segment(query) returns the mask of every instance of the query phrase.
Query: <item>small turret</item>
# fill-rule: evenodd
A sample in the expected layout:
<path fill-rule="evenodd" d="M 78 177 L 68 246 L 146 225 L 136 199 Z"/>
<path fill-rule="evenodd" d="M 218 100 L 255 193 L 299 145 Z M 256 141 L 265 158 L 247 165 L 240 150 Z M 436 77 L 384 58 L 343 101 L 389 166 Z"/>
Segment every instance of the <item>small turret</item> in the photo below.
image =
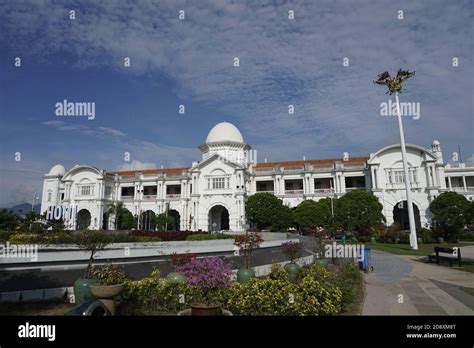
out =
<path fill-rule="evenodd" d="M 432 152 L 438 159 L 437 163 L 443 163 L 443 159 L 440 142 L 439 141 L 435 139 L 436 140 L 433 140 L 431 148 L 432 150 Z"/>

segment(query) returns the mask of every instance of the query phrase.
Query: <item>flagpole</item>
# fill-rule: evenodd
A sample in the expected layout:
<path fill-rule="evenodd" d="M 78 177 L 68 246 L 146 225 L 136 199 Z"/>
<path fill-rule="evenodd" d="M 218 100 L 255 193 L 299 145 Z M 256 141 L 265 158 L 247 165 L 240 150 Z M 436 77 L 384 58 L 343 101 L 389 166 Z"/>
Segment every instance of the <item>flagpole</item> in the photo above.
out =
<path fill-rule="evenodd" d="M 410 245 L 413 250 L 418 250 L 417 238 L 416 231 L 414 213 L 412 201 L 411 196 L 411 185 L 408 167 L 406 155 L 406 149 L 404 135 L 403 127 L 400 109 L 400 105 L 399 101 L 398 92 L 395 93 L 396 103 L 396 108 L 397 112 L 399 129 L 400 137 L 400 141 L 404 171 L 405 181 L 405 186 L 407 199 L 408 211 L 409 222 L 410 228 Z"/>

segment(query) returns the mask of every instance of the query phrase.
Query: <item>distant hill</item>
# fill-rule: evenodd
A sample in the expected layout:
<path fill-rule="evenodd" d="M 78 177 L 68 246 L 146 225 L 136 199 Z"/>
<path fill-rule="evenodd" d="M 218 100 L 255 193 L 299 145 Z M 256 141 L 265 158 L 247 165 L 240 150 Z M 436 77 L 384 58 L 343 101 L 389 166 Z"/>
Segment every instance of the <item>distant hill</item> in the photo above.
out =
<path fill-rule="evenodd" d="M 16 205 L 8 209 L 10 211 L 14 214 L 17 215 L 25 215 L 31 212 L 31 204 L 29 203 L 25 203 L 17 205 Z M 39 204 L 38 204 L 34 206 L 34 211 L 39 214 L 40 212 L 41 205 Z"/>

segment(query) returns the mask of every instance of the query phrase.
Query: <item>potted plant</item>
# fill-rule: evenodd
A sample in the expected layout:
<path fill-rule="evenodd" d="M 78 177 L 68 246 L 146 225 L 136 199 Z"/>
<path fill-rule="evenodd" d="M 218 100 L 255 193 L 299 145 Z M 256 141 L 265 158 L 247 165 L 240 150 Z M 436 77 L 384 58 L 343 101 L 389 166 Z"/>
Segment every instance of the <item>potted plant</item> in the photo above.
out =
<path fill-rule="evenodd" d="M 112 264 L 107 264 L 109 265 L 97 266 L 92 267 L 91 272 L 92 276 L 99 281 L 98 282 L 90 286 L 90 288 L 92 295 L 101 300 L 113 316 L 115 313 L 115 303 L 113 298 L 121 293 L 124 288 L 125 282 L 128 278 L 127 274 L 121 270 L 116 266 Z"/>
<path fill-rule="evenodd" d="M 288 241 L 281 244 L 284 254 L 290 259 L 290 263 L 287 263 L 284 267 L 287 272 L 289 276 L 290 281 L 294 282 L 297 280 L 300 266 L 294 261 L 302 256 L 302 245 L 298 242 L 292 241 Z"/>
<path fill-rule="evenodd" d="M 91 270 L 94 258 L 97 253 L 104 250 L 109 243 L 109 240 L 103 232 L 90 230 L 86 230 L 79 233 L 75 238 L 75 244 L 81 249 L 89 251 L 90 253 L 89 261 L 82 278 L 77 279 L 74 283 L 74 295 L 75 303 L 80 303 L 93 298 L 90 288 L 91 285 L 99 282 L 91 275 Z"/>
<path fill-rule="evenodd" d="M 188 285 L 200 287 L 201 291 L 201 302 L 191 303 L 191 316 L 222 316 L 221 303 L 212 303 L 212 294 L 219 289 L 231 287 L 232 281 L 232 271 L 230 267 L 224 263 L 222 259 L 218 257 L 206 257 L 204 258 L 195 258 L 187 263 L 177 267 L 177 271 L 183 274 L 186 278 Z"/>
<path fill-rule="evenodd" d="M 188 263 L 192 260 L 196 258 L 196 254 L 194 253 L 187 253 L 181 254 L 173 253 L 171 256 L 170 260 L 171 264 L 175 271 L 168 274 L 166 278 L 170 280 L 181 282 L 186 282 L 186 280 L 185 276 L 176 270 L 177 267 L 184 265 Z"/>
<path fill-rule="evenodd" d="M 255 273 L 253 269 L 250 269 L 250 259 L 253 252 L 256 248 L 258 248 L 263 241 L 262 237 L 256 232 L 245 232 L 247 233 L 236 236 L 234 244 L 244 253 L 245 268 L 239 269 L 237 273 L 237 279 L 239 283 L 244 284 L 248 283 L 251 278 L 255 277 Z"/>

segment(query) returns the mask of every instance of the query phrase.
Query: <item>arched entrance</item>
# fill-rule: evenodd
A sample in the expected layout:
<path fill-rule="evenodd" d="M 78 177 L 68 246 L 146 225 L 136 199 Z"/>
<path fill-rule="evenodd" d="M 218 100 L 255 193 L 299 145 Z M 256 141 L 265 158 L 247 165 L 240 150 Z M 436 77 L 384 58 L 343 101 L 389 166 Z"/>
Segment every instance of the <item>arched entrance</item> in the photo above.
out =
<path fill-rule="evenodd" d="M 88 229 L 91 223 L 91 216 L 90 212 L 86 209 L 81 209 L 77 214 L 77 229 L 79 230 Z"/>
<path fill-rule="evenodd" d="M 108 230 L 109 224 L 109 213 L 104 213 L 103 215 L 102 226 L 102 230 Z"/>
<path fill-rule="evenodd" d="M 408 206 L 407 201 L 400 201 L 394 206 L 393 211 L 393 217 L 394 223 L 400 224 L 402 230 L 410 230 L 408 212 Z M 418 208 L 416 204 L 412 203 L 414 212 L 415 221 L 415 225 L 416 229 L 420 229 L 421 227 L 420 217 L 420 213 Z"/>
<path fill-rule="evenodd" d="M 221 205 L 216 205 L 209 210 L 209 214 L 208 218 L 209 224 L 209 228 L 208 226 L 209 231 L 213 231 L 228 230 L 230 229 L 229 224 L 229 213 L 227 209 L 223 206 Z"/>
<path fill-rule="evenodd" d="M 148 230 L 155 230 L 156 223 L 155 222 L 155 214 L 154 212 L 150 210 L 147 210 L 141 213 L 141 219 L 140 223 L 141 229 Z"/>
<path fill-rule="evenodd" d="M 180 231 L 180 215 L 178 211 L 174 210 L 169 210 L 168 212 L 168 216 L 172 217 L 174 221 L 175 225 L 175 229 L 176 231 Z"/>

